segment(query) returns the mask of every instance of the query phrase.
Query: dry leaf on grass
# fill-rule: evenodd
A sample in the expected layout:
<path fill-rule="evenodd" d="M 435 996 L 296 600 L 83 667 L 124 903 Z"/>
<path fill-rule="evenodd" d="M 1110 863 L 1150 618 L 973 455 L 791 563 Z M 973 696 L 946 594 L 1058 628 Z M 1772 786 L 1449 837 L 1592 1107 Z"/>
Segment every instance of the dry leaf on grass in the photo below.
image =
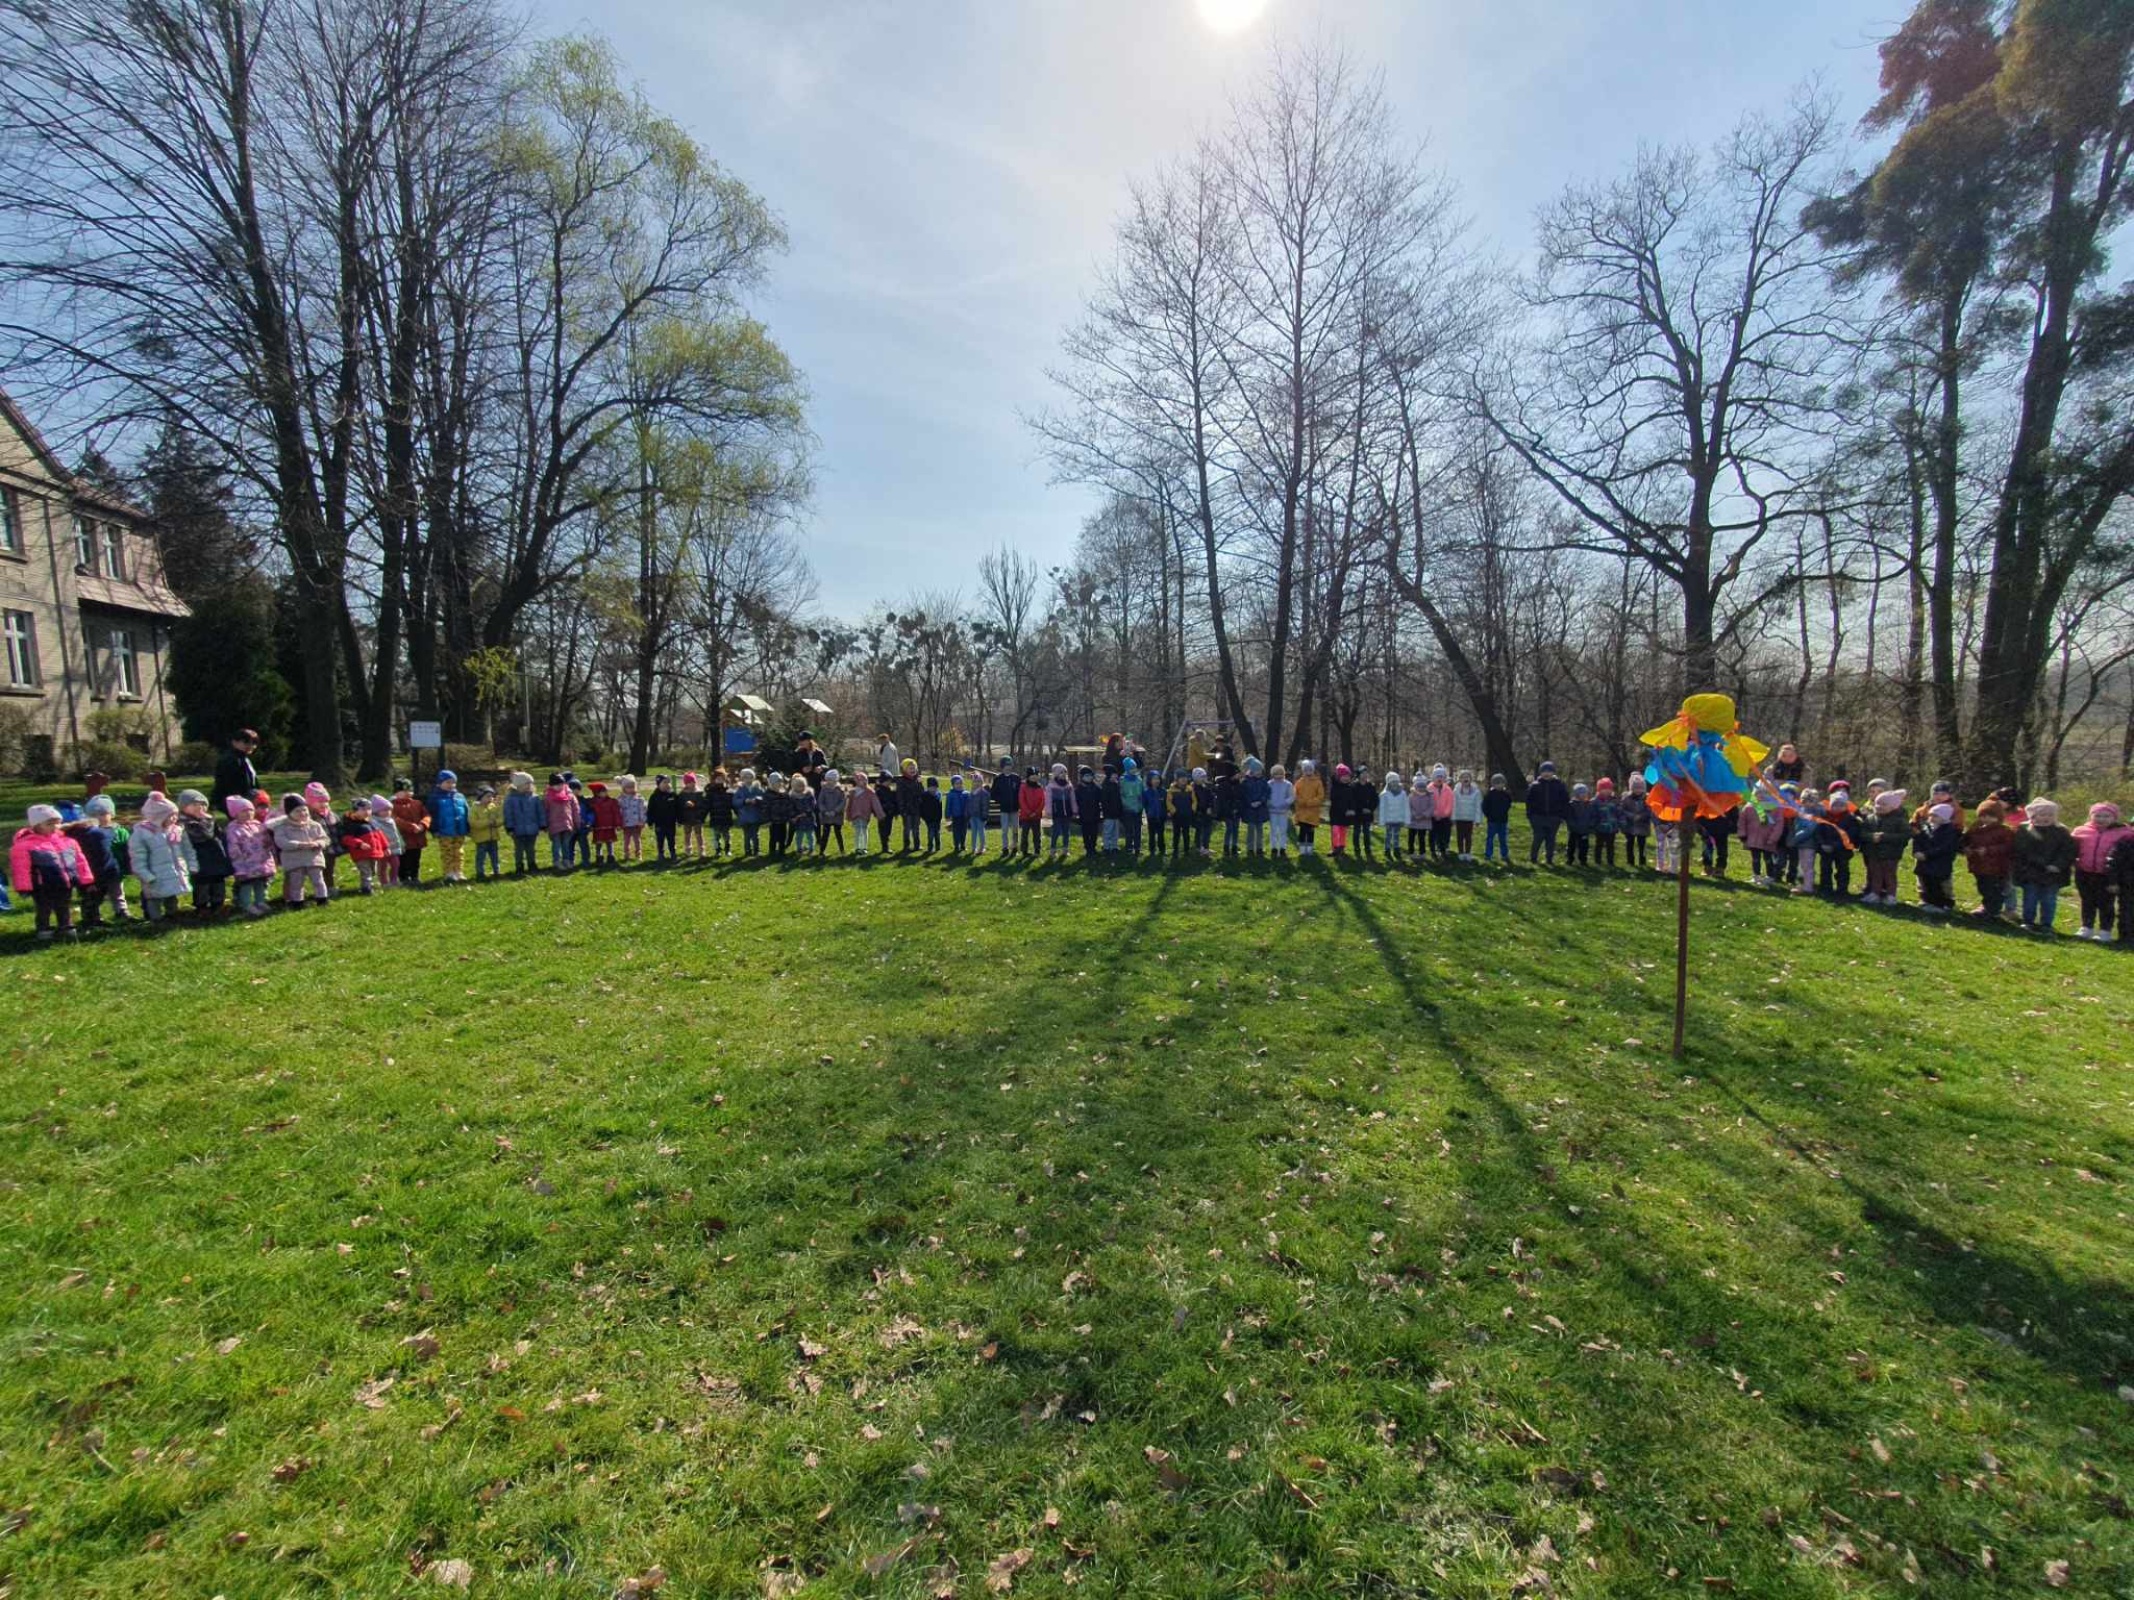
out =
<path fill-rule="evenodd" d="M 270 1475 L 274 1482 L 288 1483 L 293 1481 L 311 1467 L 313 1463 L 309 1458 L 291 1457 L 284 1460 L 272 1469 Z"/>
<path fill-rule="evenodd" d="M 218 1356 L 228 1356 L 241 1346 L 243 1342 L 243 1337 L 234 1335 L 217 1343 L 214 1350 Z"/>
<path fill-rule="evenodd" d="M 617 1590 L 617 1600 L 640 1600 L 644 1596 L 654 1594 L 665 1586 L 667 1579 L 664 1569 L 654 1566 L 641 1575 L 625 1579 Z"/>
<path fill-rule="evenodd" d="M 474 1570 L 468 1561 L 454 1558 L 433 1563 L 425 1569 L 424 1575 L 428 1580 L 445 1586 L 466 1589 L 470 1587 L 474 1576 Z"/>
<path fill-rule="evenodd" d="M 354 1396 L 366 1409 L 383 1410 L 387 1404 L 384 1395 L 393 1388 L 397 1380 L 395 1374 L 370 1380 L 358 1386 Z"/>
<path fill-rule="evenodd" d="M 985 1582 L 987 1590 L 994 1593 L 1007 1593 L 1012 1589 L 1015 1576 L 1028 1565 L 1034 1552 L 1026 1547 L 1002 1554 L 989 1563 Z"/>

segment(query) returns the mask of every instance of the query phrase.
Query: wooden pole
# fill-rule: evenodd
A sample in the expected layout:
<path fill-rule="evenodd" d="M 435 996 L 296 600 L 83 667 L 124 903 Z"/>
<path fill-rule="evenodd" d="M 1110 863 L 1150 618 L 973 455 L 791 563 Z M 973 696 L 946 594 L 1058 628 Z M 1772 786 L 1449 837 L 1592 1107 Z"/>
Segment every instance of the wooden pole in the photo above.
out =
<path fill-rule="evenodd" d="M 1685 836 L 1691 828 L 1693 818 L 1686 815 L 1677 825 L 1678 866 L 1678 946 L 1675 1017 L 1672 1055 L 1679 1061 L 1684 1054 L 1688 979 L 1690 913 L 1690 838 Z"/>

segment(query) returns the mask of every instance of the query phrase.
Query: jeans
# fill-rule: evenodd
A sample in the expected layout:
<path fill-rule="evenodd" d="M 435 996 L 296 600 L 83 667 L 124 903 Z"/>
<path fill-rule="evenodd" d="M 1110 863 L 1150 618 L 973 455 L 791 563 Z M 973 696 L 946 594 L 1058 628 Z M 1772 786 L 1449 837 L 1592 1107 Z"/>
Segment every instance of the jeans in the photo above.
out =
<path fill-rule="evenodd" d="M 1141 850 L 1142 825 L 1143 821 L 1142 814 L 1137 810 L 1125 816 L 1122 820 L 1122 834 L 1124 846 L 1128 854 L 1138 856 Z"/>
<path fill-rule="evenodd" d="M 2060 890 L 2057 885 L 2023 884 L 2021 888 L 2021 917 L 2025 928 L 2034 927 L 2042 931 L 2050 931 L 2055 921 Z"/>
<path fill-rule="evenodd" d="M 551 868 L 557 870 L 566 870 L 571 867 L 574 848 L 573 834 L 559 832 L 550 835 L 550 846 Z"/>
<path fill-rule="evenodd" d="M 950 821 L 951 844 L 954 851 L 960 853 L 965 849 L 968 835 L 968 822 L 962 818 L 955 818 Z"/>
<path fill-rule="evenodd" d="M 1258 822 L 1245 823 L 1245 848 L 1249 854 L 1256 855 L 1264 853 L 1265 843 L 1266 824 Z"/>
<path fill-rule="evenodd" d="M 672 860 L 677 858 L 676 837 L 676 824 L 672 820 L 654 824 L 655 856 L 657 860 Z"/>
<path fill-rule="evenodd" d="M 1556 859 L 1556 842 L 1561 820 L 1554 818 L 1534 818 L 1529 820 L 1532 832 L 1529 855 L 1530 864 L 1544 860 L 1553 866 Z"/>
<path fill-rule="evenodd" d="M 1102 824 L 1102 848 L 1108 852 L 1116 851 L 1119 847 L 1121 831 L 1121 820 L 1117 818 L 1104 818 Z"/>
<path fill-rule="evenodd" d="M 476 845 L 474 870 L 477 879 L 483 878 L 485 865 L 489 876 L 501 876 L 499 843 L 494 839 L 482 841 Z"/>
<path fill-rule="evenodd" d="M 1508 838 L 1508 822 L 1494 821 L 1486 823 L 1485 830 L 1484 862 L 1500 857 L 1507 865 L 1510 861 Z"/>
<path fill-rule="evenodd" d="M 1241 823 L 1237 817 L 1223 818 L 1224 842 L 1224 855 L 1233 857 L 1238 853 Z"/>
<path fill-rule="evenodd" d="M 743 856 L 754 857 L 761 853 L 761 824 L 745 822 L 741 824 L 743 838 Z"/>
<path fill-rule="evenodd" d="M 1383 825 L 1383 838 L 1387 857 L 1389 861 L 1398 859 L 1401 853 L 1402 837 L 1407 830 L 1404 824 L 1388 823 Z"/>
<path fill-rule="evenodd" d="M 972 817 L 969 822 L 972 853 L 984 853 L 987 847 L 987 821 L 982 817 Z"/>
<path fill-rule="evenodd" d="M 514 834 L 512 838 L 514 847 L 514 873 L 522 875 L 537 869 L 536 847 L 537 835 Z"/>
<path fill-rule="evenodd" d="M 241 911 L 254 916 L 263 914 L 266 907 L 268 880 L 264 878 L 237 879 L 233 891 L 234 905 Z"/>

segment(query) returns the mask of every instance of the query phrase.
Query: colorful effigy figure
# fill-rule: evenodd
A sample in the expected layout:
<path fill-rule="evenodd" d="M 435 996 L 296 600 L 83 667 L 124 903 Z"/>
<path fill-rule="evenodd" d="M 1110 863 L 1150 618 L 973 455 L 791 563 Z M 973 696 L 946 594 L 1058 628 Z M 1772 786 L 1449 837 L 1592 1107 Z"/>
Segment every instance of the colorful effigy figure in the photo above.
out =
<path fill-rule="evenodd" d="M 1688 697 L 1674 720 L 1640 735 L 1640 742 L 1653 750 L 1645 775 L 1650 789 L 1649 804 L 1654 817 L 1672 822 L 1722 816 L 1742 804 L 1756 789 L 1758 771 L 1768 754 L 1768 747 L 1740 731 L 1733 699 L 1725 694 L 1705 693 Z"/>

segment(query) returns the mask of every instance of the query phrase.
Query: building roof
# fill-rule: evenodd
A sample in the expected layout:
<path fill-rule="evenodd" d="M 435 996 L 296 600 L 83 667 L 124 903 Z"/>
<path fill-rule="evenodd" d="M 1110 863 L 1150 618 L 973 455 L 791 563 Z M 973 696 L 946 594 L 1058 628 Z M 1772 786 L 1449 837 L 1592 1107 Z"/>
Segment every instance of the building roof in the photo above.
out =
<path fill-rule="evenodd" d="M 116 581 L 92 573 L 76 572 L 75 581 L 80 603 L 130 612 L 178 619 L 192 615 L 190 607 L 160 581 L 154 585 L 132 580 Z"/>
<path fill-rule="evenodd" d="M 145 520 L 147 514 L 141 508 L 82 477 L 63 462 L 19 405 L 4 388 L 0 388 L 0 415 L 18 432 L 50 474 L 76 498 L 92 504 L 103 510 Z"/>

